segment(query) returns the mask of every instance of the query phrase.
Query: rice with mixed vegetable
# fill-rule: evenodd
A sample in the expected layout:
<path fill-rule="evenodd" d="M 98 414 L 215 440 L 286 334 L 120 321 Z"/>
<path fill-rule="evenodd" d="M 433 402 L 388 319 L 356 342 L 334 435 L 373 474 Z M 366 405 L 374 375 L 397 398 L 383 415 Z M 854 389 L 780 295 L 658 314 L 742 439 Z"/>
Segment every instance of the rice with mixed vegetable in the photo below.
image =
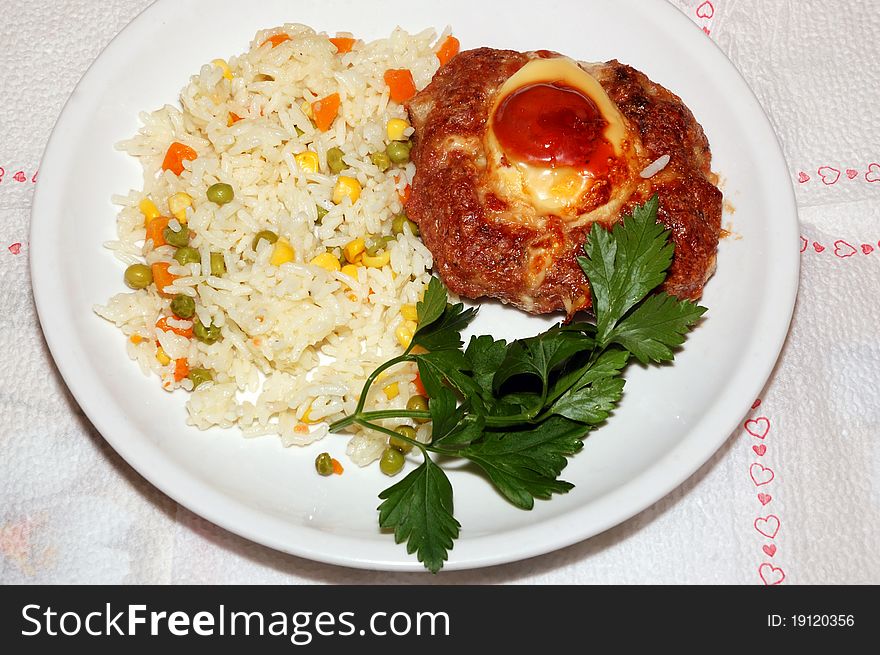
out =
<path fill-rule="evenodd" d="M 163 389 L 187 393 L 188 422 L 199 428 L 238 426 L 247 435 L 279 434 L 285 445 L 304 445 L 326 436 L 328 422 L 354 410 L 365 377 L 381 363 L 401 353 L 415 329 L 415 307 L 430 277 L 432 259 L 402 209 L 414 170 L 408 159 L 409 126 L 399 98 L 427 85 L 440 63 L 435 52 L 443 39 L 430 30 L 414 35 L 396 29 L 389 38 L 368 43 L 343 36 L 331 38 L 299 24 L 258 32 L 246 54 L 205 64 L 180 94 L 181 109 L 170 105 L 143 115 L 140 133 L 119 146 L 143 164 L 143 188 L 113 199 L 119 205 L 118 240 L 106 244 L 121 262 L 120 275 L 133 291 L 115 295 L 95 312 L 123 330 L 128 352 L 145 374 L 159 376 Z M 375 409 L 404 407 L 416 391 L 413 368 L 398 367 L 377 385 L 367 404 Z M 388 441 L 381 435 L 360 432 L 351 439 L 347 453 L 361 466 L 379 457 Z"/>

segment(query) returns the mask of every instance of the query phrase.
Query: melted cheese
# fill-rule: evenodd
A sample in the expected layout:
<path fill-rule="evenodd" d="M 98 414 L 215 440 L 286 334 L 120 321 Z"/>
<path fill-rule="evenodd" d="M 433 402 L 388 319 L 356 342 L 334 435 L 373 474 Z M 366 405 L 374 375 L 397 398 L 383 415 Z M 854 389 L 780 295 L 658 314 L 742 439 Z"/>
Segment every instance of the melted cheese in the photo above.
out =
<path fill-rule="evenodd" d="M 625 120 L 597 80 L 567 56 L 531 60 L 505 82 L 500 88 L 490 112 L 490 126 L 486 133 L 486 151 L 497 179 L 508 196 L 524 197 L 541 213 L 558 213 L 573 208 L 593 184 L 594 179 L 589 172 L 566 166 L 548 167 L 534 165 L 520 160 L 503 150 L 494 133 L 491 122 L 499 103 L 511 93 L 521 87 L 542 82 L 559 82 L 582 91 L 595 103 L 606 123 L 603 134 L 613 148 L 616 156 L 622 156 L 627 131 Z"/>

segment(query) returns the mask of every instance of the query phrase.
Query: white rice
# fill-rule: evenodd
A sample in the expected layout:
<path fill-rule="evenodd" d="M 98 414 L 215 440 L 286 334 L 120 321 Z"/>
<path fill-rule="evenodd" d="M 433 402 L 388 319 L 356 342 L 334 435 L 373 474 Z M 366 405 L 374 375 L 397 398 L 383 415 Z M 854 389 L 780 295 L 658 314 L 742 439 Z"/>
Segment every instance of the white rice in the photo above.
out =
<path fill-rule="evenodd" d="M 410 69 L 418 89 L 425 87 L 437 69 L 436 34 L 430 29 L 413 36 L 397 28 L 387 39 L 366 43 L 358 41 L 351 52 L 340 55 L 326 37 L 302 25 L 291 24 L 257 33 L 247 53 L 227 60 L 234 78 L 225 80 L 221 66 L 206 63 L 180 94 L 180 108 L 169 105 L 140 116 L 143 126 L 137 136 L 118 146 L 143 164 L 143 188 L 113 199 L 120 206 L 117 241 L 106 243 L 124 267 L 137 262 L 168 262 L 176 281 L 165 290 L 196 299 L 196 316 L 203 324 L 221 326 L 223 339 L 211 345 L 155 327 L 163 316 L 167 326 L 184 331 L 193 321 L 175 319 L 153 284 L 148 289 L 118 294 L 94 311 L 119 327 L 127 339 L 128 353 L 146 375 L 157 375 L 164 389 L 187 394 L 188 423 L 200 428 L 237 426 L 247 435 L 278 434 L 285 445 L 303 445 L 327 435 L 327 423 L 353 411 L 365 378 L 376 366 L 403 351 L 395 337 L 402 305 L 417 303 L 429 278 L 432 254 L 406 230 L 390 244 L 390 264 L 382 268 L 359 267 L 357 280 L 307 263 L 318 254 L 338 250 L 357 237 L 391 235 L 392 218 L 403 210 L 399 194 L 412 179 L 413 164 L 382 172 L 370 161 L 370 154 L 385 149 L 387 120 L 406 117 L 402 106 L 390 101 L 383 75 L 387 69 Z M 187 226 L 195 234 L 189 245 L 199 250 L 200 262 L 179 266 L 171 246 L 154 247 L 145 238 L 144 217 L 137 205 L 147 197 L 167 216 L 167 199 L 179 191 L 191 195 L 194 205 L 187 210 Z M 367 404 L 372 408 L 403 407 L 414 392 L 414 368 L 392 370 L 373 390 Z M 334 146 L 342 149 L 349 174 L 364 187 L 358 202 L 333 205 L 331 198 L 337 177 L 327 169 L 326 152 Z M 339 116 L 327 132 L 317 131 L 301 106 L 335 92 L 342 97 Z M 350 440 L 348 452 L 356 463 L 363 466 L 379 456 L 386 442 L 382 435 L 360 432 Z M 254 234 L 270 229 L 288 240 L 295 250 L 295 261 L 276 267 L 269 262 L 274 247 L 264 240 L 253 251 Z M 179 176 L 160 168 L 170 142 L 184 142 L 198 153 Z M 189 368 L 210 368 L 214 381 L 194 389 L 190 379 L 174 380 L 175 359 L 186 359 Z M 220 181 L 233 186 L 234 201 L 220 207 L 206 199 L 207 188 Z M 293 157 L 309 149 L 319 154 L 320 173 L 303 173 Z M 223 276 L 210 275 L 211 252 L 222 252 L 227 270 Z M 261 44 L 271 35 L 283 32 L 292 38 L 274 47 Z M 382 389 L 396 382 L 399 394 L 390 400 Z M 329 210 L 319 225 L 316 204 Z M 229 126 L 230 112 L 243 119 Z M 159 346 L 170 361 L 163 365 Z"/>

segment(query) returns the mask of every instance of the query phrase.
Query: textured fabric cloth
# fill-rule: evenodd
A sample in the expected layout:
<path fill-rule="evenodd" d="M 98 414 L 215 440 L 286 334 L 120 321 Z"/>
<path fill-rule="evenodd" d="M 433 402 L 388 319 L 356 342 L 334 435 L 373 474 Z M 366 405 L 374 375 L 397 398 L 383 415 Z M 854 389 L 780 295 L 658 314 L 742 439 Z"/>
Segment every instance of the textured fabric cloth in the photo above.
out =
<path fill-rule="evenodd" d="M 577 545 L 525 561 L 475 571 L 447 572 L 439 576 L 361 571 L 316 563 L 271 550 L 231 534 L 184 509 L 146 482 L 105 443 L 72 399 L 54 366 L 35 315 L 27 262 L 30 207 L 40 157 L 54 123 L 76 82 L 110 39 L 148 4 L 150 0 L 66 0 L 54 4 L 14 1 L 5 3 L 0 31 L 0 308 L 0 583 L 375 583 L 880 583 L 880 440 L 880 213 L 876 207 L 880 196 L 880 57 L 876 45 L 880 17 L 871 2 L 828 3 L 817 0 L 674 0 L 674 4 L 706 32 L 743 73 L 767 112 L 781 142 L 797 194 L 802 228 L 801 289 L 790 334 L 773 376 L 740 427 L 710 461 L 670 495 L 627 522 Z"/>

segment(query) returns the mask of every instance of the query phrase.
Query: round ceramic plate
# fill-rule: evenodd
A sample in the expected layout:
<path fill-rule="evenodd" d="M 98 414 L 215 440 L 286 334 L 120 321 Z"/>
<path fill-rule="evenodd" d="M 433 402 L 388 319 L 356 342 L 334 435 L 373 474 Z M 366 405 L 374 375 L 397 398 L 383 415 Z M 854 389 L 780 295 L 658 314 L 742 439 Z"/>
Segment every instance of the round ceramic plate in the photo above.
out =
<path fill-rule="evenodd" d="M 456 515 L 463 527 L 447 565 L 449 569 L 490 565 L 541 554 L 589 537 L 635 515 L 682 483 L 723 444 L 766 381 L 786 335 L 796 293 L 799 260 L 797 218 L 788 173 L 772 129 L 752 93 L 727 58 L 687 18 L 665 2 L 553 0 L 536 9 L 534 2 L 477 3 L 467 0 L 399 3 L 392 14 L 369 2 L 266 0 L 244 6 L 236 0 L 159 1 L 135 19 L 103 52 L 79 83 L 57 122 L 43 160 L 34 202 L 31 242 L 32 281 L 41 323 L 58 368 L 84 411 L 112 446 L 139 472 L 172 498 L 217 524 L 260 543 L 307 558 L 364 568 L 420 570 L 422 566 L 376 524 L 377 495 L 390 481 L 374 467 L 347 466 L 344 476 L 324 479 L 314 475 L 313 458 L 322 449 L 344 460 L 345 437 L 330 437 L 307 449 L 284 449 L 276 438 L 244 439 L 237 430 L 199 432 L 185 424 L 184 393 L 168 394 L 126 357 L 123 336 L 93 313 L 92 306 L 123 290 L 121 266 L 101 244 L 115 237 L 115 211 L 109 197 L 141 185 L 139 164 L 114 149 L 114 144 L 138 131 L 138 112 L 174 102 L 191 74 L 214 58 L 244 52 L 257 29 L 298 21 L 329 32 L 350 31 L 367 40 L 387 36 L 397 23 L 411 32 L 450 25 L 464 48 L 484 46 L 522 50 L 551 49 L 588 62 L 615 58 L 635 66 L 682 97 L 706 131 L 726 199 L 734 208 L 732 235 L 720 244 L 717 272 L 707 286 L 703 300 L 710 312 L 671 366 L 649 369 L 630 367 L 625 398 L 608 424 L 592 434 L 563 474 L 577 488 L 524 512 L 506 503 L 481 476 L 470 470 L 452 470 Z M 471 331 L 507 338 L 537 334 L 550 322 L 490 303 L 483 308 Z"/>

